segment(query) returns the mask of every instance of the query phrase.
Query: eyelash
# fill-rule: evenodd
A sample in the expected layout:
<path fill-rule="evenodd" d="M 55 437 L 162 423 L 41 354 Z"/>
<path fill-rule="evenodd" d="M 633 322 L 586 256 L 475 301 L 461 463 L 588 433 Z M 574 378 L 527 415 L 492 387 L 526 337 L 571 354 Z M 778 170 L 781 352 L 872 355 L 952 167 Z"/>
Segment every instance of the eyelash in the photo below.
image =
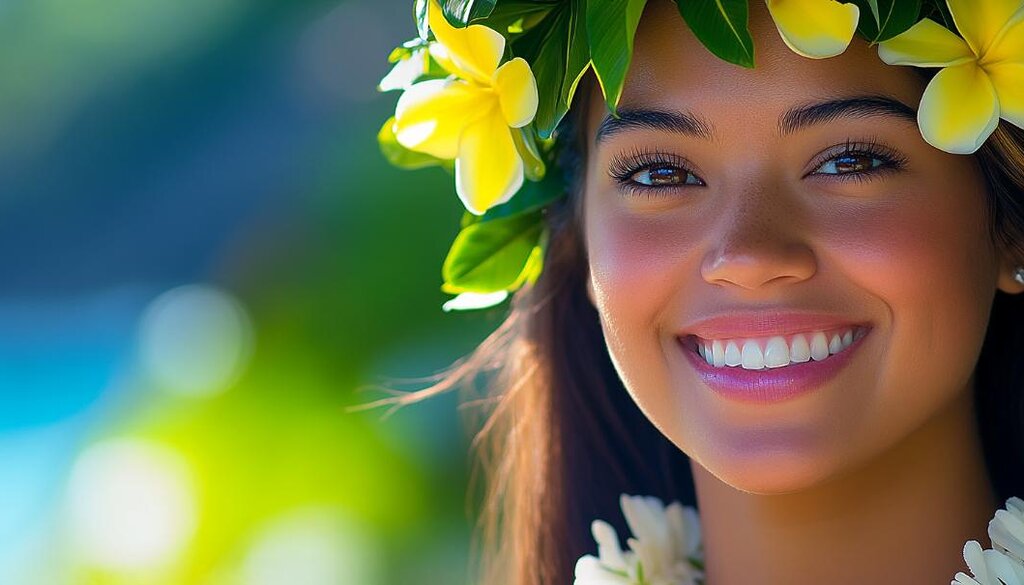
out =
<path fill-rule="evenodd" d="M 675 188 L 707 185 L 691 170 L 693 165 L 678 155 L 648 150 L 638 149 L 626 154 L 614 157 L 610 164 L 609 175 L 619 184 L 622 189 L 637 195 L 655 196 L 656 192 Z M 903 169 L 907 164 L 906 158 L 895 150 L 878 142 L 874 138 L 863 141 L 848 140 L 840 145 L 833 146 L 815 160 L 812 172 L 805 174 L 804 178 L 811 176 L 825 176 L 832 180 L 865 182 L 880 174 L 895 172 Z M 681 184 L 659 186 L 639 184 L 631 179 L 639 172 L 658 168 L 675 168 L 698 180 L 700 185 Z M 880 164 L 868 170 L 843 173 L 821 173 L 815 172 L 828 162 L 842 157 L 857 155 L 879 160 Z"/>
<path fill-rule="evenodd" d="M 673 185 L 661 186 L 643 185 L 632 180 L 633 176 L 642 171 L 658 168 L 676 168 L 696 177 L 695 173 L 690 170 L 693 165 L 683 158 L 673 154 L 641 149 L 636 149 L 631 152 L 613 157 L 610 163 L 609 174 L 623 189 L 633 194 L 645 194 L 652 197 L 656 191 L 686 186 L 688 185 Z"/>

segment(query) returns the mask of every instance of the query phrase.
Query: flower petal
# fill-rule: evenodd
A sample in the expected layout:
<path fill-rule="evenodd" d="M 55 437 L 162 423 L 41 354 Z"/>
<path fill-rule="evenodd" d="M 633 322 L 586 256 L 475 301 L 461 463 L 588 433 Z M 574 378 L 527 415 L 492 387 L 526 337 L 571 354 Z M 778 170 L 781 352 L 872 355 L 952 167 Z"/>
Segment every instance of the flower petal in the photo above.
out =
<path fill-rule="evenodd" d="M 463 78 L 467 78 L 467 73 L 461 69 L 451 58 L 449 50 L 442 44 L 436 41 L 429 43 L 428 48 L 429 55 L 447 72 Z"/>
<path fill-rule="evenodd" d="M 617 570 L 627 570 L 627 564 L 622 551 L 618 537 L 613 527 L 604 521 L 598 520 L 592 521 L 592 534 L 598 545 L 598 555 L 602 564 L 606 567 Z"/>
<path fill-rule="evenodd" d="M 1016 496 L 1012 496 L 1006 500 L 1005 509 L 1024 520 L 1024 500 Z"/>
<path fill-rule="evenodd" d="M 669 537 L 669 529 L 664 514 L 664 503 L 659 499 L 652 496 L 630 496 L 620 495 L 620 505 L 632 534 L 641 542 L 667 545 Z"/>
<path fill-rule="evenodd" d="M 977 56 L 983 56 L 1014 13 L 1021 7 L 1021 0 L 947 0 L 950 11 L 957 28 Z"/>
<path fill-rule="evenodd" d="M 394 131 L 397 141 L 408 149 L 426 153 L 442 159 L 455 159 L 459 152 L 459 143 L 462 132 L 476 117 L 467 114 L 479 112 L 490 98 L 481 90 L 463 81 L 442 79 L 424 81 L 413 85 L 401 95 L 396 107 Z"/>
<path fill-rule="evenodd" d="M 844 4 L 831 0 L 767 0 L 767 5 L 775 23 L 784 41 L 795 52 L 808 58 L 825 58 L 835 56 L 845 51 L 853 36 L 859 20 L 859 8 L 853 4 Z"/>
<path fill-rule="evenodd" d="M 465 207 L 472 213 L 481 215 L 489 208 L 509 200 L 522 186 L 524 178 L 524 165 L 516 150 L 510 131 L 498 106 L 494 104 L 485 115 L 465 128 L 459 146 L 459 155 L 456 161 L 456 190 Z"/>
<path fill-rule="evenodd" d="M 669 528 L 670 540 L 670 550 L 680 553 L 689 553 L 689 536 L 686 531 L 686 523 L 684 509 L 680 503 L 676 501 L 668 505 L 665 509 L 666 520 Z"/>
<path fill-rule="evenodd" d="M 1024 63 L 1024 3 L 1021 3 L 1021 7 L 1009 20 L 985 53 L 982 60 L 982 64 L 999 63 Z"/>
<path fill-rule="evenodd" d="M 464 292 L 445 302 L 442 306 L 442 310 L 446 312 L 457 311 L 474 310 L 488 308 L 496 305 L 504 301 L 509 295 L 508 291 L 503 290 L 489 293 Z"/>
<path fill-rule="evenodd" d="M 471 25 L 464 28 L 456 28 L 450 25 L 444 16 L 437 0 L 428 0 L 428 23 L 437 41 L 447 49 L 451 64 L 458 68 L 458 74 L 462 77 L 475 80 L 483 84 L 489 84 L 504 53 L 505 39 L 499 32 L 482 25 Z"/>
<path fill-rule="evenodd" d="M 1000 116 L 1024 130 L 1024 62 L 1020 63 L 1006 63 L 988 67 L 987 71 L 996 91 L 999 100 Z"/>
<path fill-rule="evenodd" d="M 1006 510 L 1000 509 L 995 514 L 988 526 L 988 532 L 992 543 L 995 547 L 1007 552 L 1018 559 L 1024 561 L 1024 521 L 1013 513 Z"/>
<path fill-rule="evenodd" d="M 968 540 L 963 547 L 963 557 L 975 579 L 984 585 L 988 585 L 992 584 L 994 580 L 992 579 L 985 561 L 983 550 L 980 544 L 975 540 Z"/>
<path fill-rule="evenodd" d="M 962 572 L 958 572 L 954 577 L 953 581 L 951 581 L 951 585 L 983 585 L 974 579 Z"/>
<path fill-rule="evenodd" d="M 630 581 L 628 577 L 615 574 L 606 570 L 598 559 L 591 555 L 586 555 L 579 558 L 576 563 L 574 569 L 574 585 L 630 585 Z"/>
<path fill-rule="evenodd" d="M 999 105 L 995 90 L 986 73 L 973 62 L 942 69 L 929 83 L 923 95 L 918 113 L 918 121 L 923 136 L 928 143 L 944 151 L 956 154 L 969 154 L 975 152 L 995 129 L 999 119 Z"/>
<path fill-rule="evenodd" d="M 888 40 L 880 42 L 878 46 L 879 57 L 886 63 L 892 65 L 911 65 L 921 67 L 941 67 L 961 64 L 975 59 L 975 55 L 965 41 L 944 26 L 926 17 L 904 32 Z"/>
<path fill-rule="evenodd" d="M 535 78 L 529 65 L 524 59 L 517 57 L 502 65 L 495 73 L 493 84 L 494 88 L 498 95 L 502 112 L 508 125 L 517 128 L 524 126 L 532 121 L 536 113 L 538 105 L 538 92 Z"/>
<path fill-rule="evenodd" d="M 991 549 L 985 549 L 983 553 L 986 565 L 989 571 L 1005 585 L 1024 585 L 1024 581 L 1020 579 L 1020 565 L 999 551 Z"/>

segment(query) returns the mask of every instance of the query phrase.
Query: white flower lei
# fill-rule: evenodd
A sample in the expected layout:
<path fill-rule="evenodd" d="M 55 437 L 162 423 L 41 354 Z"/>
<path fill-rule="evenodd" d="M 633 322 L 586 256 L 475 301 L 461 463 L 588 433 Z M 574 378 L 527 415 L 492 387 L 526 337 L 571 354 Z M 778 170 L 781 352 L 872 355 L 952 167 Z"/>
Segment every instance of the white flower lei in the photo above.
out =
<path fill-rule="evenodd" d="M 576 561 L 574 585 L 705 585 L 703 547 L 699 517 L 695 509 L 675 502 L 667 506 L 657 497 L 621 494 L 620 505 L 633 536 L 627 539 L 629 550 L 622 550 L 615 529 L 602 520 L 593 520 L 591 529 L 598 546 L 598 556 L 585 555 Z M 988 525 L 988 532 L 993 548 L 983 550 L 977 540 L 968 540 L 963 549 L 963 556 L 972 575 L 957 572 L 950 585 L 1024 585 L 1024 499 L 1012 497 L 1007 500 L 1005 509 L 999 509 Z"/>

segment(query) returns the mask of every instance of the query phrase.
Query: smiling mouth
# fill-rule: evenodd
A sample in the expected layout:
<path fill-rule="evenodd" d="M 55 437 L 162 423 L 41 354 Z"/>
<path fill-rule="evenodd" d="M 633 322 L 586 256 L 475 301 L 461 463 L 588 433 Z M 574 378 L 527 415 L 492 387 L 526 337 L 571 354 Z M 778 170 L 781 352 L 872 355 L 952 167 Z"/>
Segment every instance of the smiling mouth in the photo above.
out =
<path fill-rule="evenodd" d="M 867 334 L 871 328 L 861 325 L 848 325 L 839 328 L 765 337 L 717 339 L 704 339 L 695 335 L 688 335 L 680 339 L 685 347 L 697 354 L 709 365 L 715 368 L 738 368 L 753 370 L 783 368 L 812 361 L 826 361 L 835 354 L 841 353 Z"/>

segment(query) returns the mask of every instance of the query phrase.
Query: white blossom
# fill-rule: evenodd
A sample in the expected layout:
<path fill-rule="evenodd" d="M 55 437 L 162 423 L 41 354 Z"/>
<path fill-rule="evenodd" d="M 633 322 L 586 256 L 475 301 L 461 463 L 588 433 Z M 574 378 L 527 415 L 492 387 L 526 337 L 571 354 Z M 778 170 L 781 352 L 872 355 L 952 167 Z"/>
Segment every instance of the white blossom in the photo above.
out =
<path fill-rule="evenodd" d="M 977 540 L 970 540 L 964 545 L 963 556 L 973 576 L 958 571 L 950 585 L 1024 585 L 1024 500 L 1012 496 L 1006 503 L 1006 509 L 998 509 L 988 526 L 988 533 L 994 548 L 983 550 Z"/>
<path fill-rule="evenodd" d="M 1024 566 L 1024 500 L 1017 497 L 1011 497 L 1006 502 L 1006 508 L 998 510 L 988 526 L 988 533 L 994 548 L 1009 555 Z"/>
<path fill-rule="evenodd" d="M 695 509 L 675 502 L 666 507 L 660 499 L 652 496 L 629 496 L 623 493 L 620 497 L 620 505 L 633 536 L 627 539 L 629 550 L 623 550 L 614 528 L 602 520 L 594 520 L 590 529 L 598 545 L 598 556 L 585 555 L 576 562 L 574 585 L 701 585 L 704 576 L 700 566 L 702 547 L 699 518 Z"/>
<path fill-rule="evenodd" d="M 660 499 L 650 496 L 631 496 L 621 494 L 620 505 L 632 535 L 627 539 L 628 549 L 623 551 L 614 528 L 603 520 L 594 520 L 590 529 L 598 546 L 598 556 L 585 555 L 576 562 L 574 585 L 704 585 L 703 548 L 699 516 L 694 508 L 675 502 L 666 507 Z M 954 585 L 1024 585 L 1024 499 L 1012 497 L 1006 501 L 1006 507 L 997 511 L 987 527 L 993 547 L 985 550 L 977 540 L 968 540 L 963 547 L 963 556 L 971 575 L 959 571 L 950 583 Z"/>

